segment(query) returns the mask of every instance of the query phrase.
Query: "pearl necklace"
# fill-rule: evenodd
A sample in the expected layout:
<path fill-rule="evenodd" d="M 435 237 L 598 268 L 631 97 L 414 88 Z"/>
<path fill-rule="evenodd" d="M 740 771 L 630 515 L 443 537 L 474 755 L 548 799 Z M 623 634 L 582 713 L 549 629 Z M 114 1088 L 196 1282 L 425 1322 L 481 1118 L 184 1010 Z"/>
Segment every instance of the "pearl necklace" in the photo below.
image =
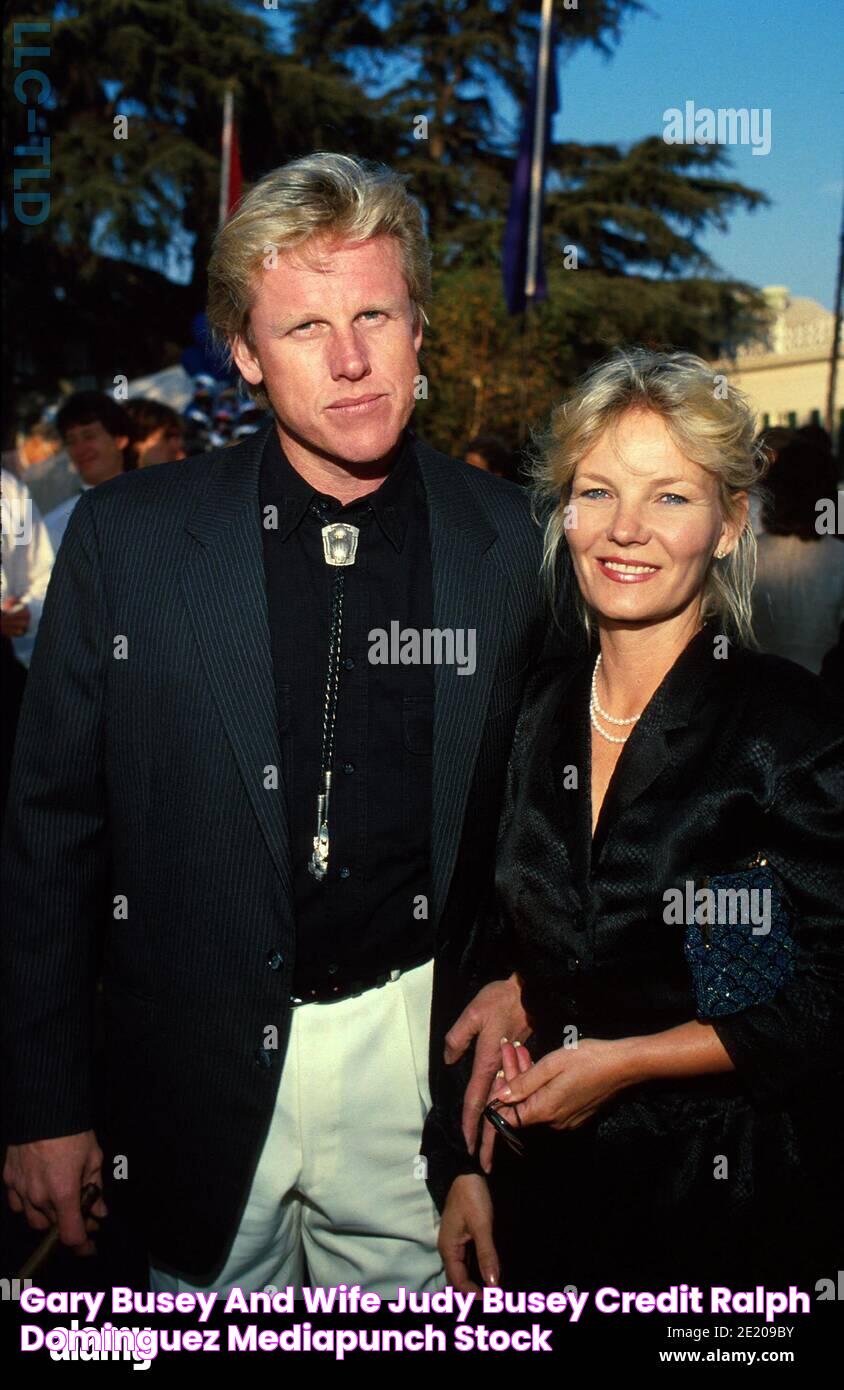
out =
<path fill-rule="evenodd" d="M 614 717 L 604 710 L 598 701 L 597 690 L 597 679 L 598 669 L 601 663 L 601 654 L 599 652 L 592 675 L 590 701 L 590 720 L 593 727 L 605 740 L 615 744 L 625 744 L 630 735 L 618 737 L 612 735 L 602 728 L 598 721 L 598 715 L 609 723 L 616 726 L 623 726 L 635 724 L 642 714 L 622 719 Z"/>

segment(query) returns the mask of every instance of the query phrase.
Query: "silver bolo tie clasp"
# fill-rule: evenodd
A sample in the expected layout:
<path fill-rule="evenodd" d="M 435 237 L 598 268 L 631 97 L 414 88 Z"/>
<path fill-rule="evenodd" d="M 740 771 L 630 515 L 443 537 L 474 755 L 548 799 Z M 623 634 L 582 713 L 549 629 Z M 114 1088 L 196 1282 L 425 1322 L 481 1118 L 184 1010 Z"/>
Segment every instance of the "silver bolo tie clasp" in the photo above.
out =
<path fill-rule="evenodd" d="M 334 523 L 322 527 L 322 537 L 325 563 L 333 567 L 353 565 L 355 562 L 360 528 L 344 523 Z"/>

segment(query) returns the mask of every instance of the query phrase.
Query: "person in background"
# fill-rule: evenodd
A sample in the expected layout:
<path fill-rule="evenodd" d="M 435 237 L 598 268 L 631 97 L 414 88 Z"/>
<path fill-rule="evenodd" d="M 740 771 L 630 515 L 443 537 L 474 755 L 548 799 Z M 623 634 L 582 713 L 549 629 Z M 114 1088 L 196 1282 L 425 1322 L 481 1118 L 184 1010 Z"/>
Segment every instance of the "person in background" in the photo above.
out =
<path fill-rule="evenodd" d="M 3 454 L 3 467 L 25 484 L 41 517 L 81 490 L 79 477 L 60 441 L 55 425 L 36 414 L 30 414 L 24 421 L 22 429 L 18 431 L 14 448 Z"/>
<path fill-rule="evenodd" d="M 0 824 L 4 810 L 19 710 L 54 558 L 53 551 L 43 520 L 25 485 L 4 468 L 0 474 L 0 488 L 2 492 L 2 564 L 0 568 L 0 671 L 2 675 L 2 716 L 0 720 Z"/>
<path fill-rule="evenodd" d="M 779 455 L 796 437 L 796 431 L 790 427 L 780 426 L 766 427 L 757 437 L 757 445 L 762 448 L 769 461 L 769 466 L 773 466 Z M 761 491 L 752 495 L 750 501 L 750 525 L 755 535 L 761 535 L 764 529 L 762 515 L 763 498 Z"/>
<path fill-rule="evenodd" d="M 184 431 L 183 439 L 186 457 L 190 458 L 208 451 L 211 447 L 209 436 L 210 425 L 198 411 L 187 413 L 181 417 Z"/>
<path fill-rule="evenodd" d="M 763 508 L 763 534 L 758 537 L 758 562 L 753 597 L 753 623 L 760 649 L 790 659 L 819 674 L 825 655 L 836 645 L 844 612 L 844 546 L 835 535 L 818 532 L 818 501 L 836 498 L 835 464 L 830 450 L 812 436 L 800 430 L 773 461 L 766 480 L 768 496 Z"/>
<path fill-rule="evenodd" d="M 157 464 L 182 460 L 186 457 L 183 419 L 173 408 L 160 401 L 138 397 L 126 402 L 126 411 L 132 423 L 133 431 L 132 436 L 136 466 L 142 468 Z"/>
<path fill-rule="evenodd" d="M 254 401 L 248 401 L 238 410 L 232 435 L 232 439 L 235 443 L 258 431 L 266 422 L 266 412 L 259 407 Z"/>
<path fill-rule="evenodd" d="M 797 433 L 798 437 L 823 452 L 831 456 L 833 455 L 832 438 L 830 432 L 819 423 L 811 422 L 799 427 Z"/>
<path fill-rule="evenodd" d="M 134 455 L 131 445 L 132 423 L 125 409 L 104 392 L 84 391 L 72 395 L 59 409 L 56 419 L 58 431 L 79 476 L 83 492 L 134 467 Z M 81 493 L 77 493 L 49 512 L 44 518 L 54 552 L 58 552 L 66 527 Z"/>

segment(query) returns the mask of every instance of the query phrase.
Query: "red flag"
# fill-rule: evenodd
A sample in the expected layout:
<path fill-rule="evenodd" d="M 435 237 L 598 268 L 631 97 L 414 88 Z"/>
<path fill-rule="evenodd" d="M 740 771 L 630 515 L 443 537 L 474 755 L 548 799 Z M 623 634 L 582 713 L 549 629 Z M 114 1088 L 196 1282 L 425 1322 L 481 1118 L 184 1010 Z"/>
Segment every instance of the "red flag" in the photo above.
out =
<path fill-rule="evenodd" d="M 242 176 L 238 138 L 234 117 L 233 90 L 227 87 L 224 98 L 221 175 L 219 206 L 219 225 L 223 224 L 230 212 L 239 200 L 242 188 Z"/>

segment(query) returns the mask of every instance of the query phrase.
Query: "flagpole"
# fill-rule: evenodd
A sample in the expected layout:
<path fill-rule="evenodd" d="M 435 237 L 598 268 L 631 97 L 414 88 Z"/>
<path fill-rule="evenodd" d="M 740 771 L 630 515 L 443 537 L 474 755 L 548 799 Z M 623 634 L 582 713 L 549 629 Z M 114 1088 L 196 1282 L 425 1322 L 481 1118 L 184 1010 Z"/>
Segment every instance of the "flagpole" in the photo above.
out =
<path fill-rule="evenodd" d="M 218 226 L 222 226 L 228 216 L 228 206 L 231 170 L 231 158 L 234 104 L 233 99 L 233 88 L 228 84 L 224 93 L 222 143 L 221 178 L 219 202 Z"/>
<path fill-rule="evenodd" d="M 842 443 L 842 439 L 837 438 L 835 415 L 837 375 L 838 367 L 838 354 L 841 341 L 842 325 L 842 301 L 844 297 L 844 206 L 843 204 L 839 249 L 839 258 L 834 308 L 835 318 L 829 372 L 829 379 L 826 412 L 826 425 L 832 440 L 833 452 L 839 453 Z M 842 462 L 839 458 L 839 469 Z"/>
<path fill-rule="evenodd" d="M 553 12 L 553 0 L 543 0 L 537 75 L 537 89 L 534 124 L 530 190 L 528 239 L 525 278 L 525 296 L 528 303 L 535 297 L 539 246 L 541 232 L 540 221 L 542 198 L 544 152 L 551 31 Z"/>

